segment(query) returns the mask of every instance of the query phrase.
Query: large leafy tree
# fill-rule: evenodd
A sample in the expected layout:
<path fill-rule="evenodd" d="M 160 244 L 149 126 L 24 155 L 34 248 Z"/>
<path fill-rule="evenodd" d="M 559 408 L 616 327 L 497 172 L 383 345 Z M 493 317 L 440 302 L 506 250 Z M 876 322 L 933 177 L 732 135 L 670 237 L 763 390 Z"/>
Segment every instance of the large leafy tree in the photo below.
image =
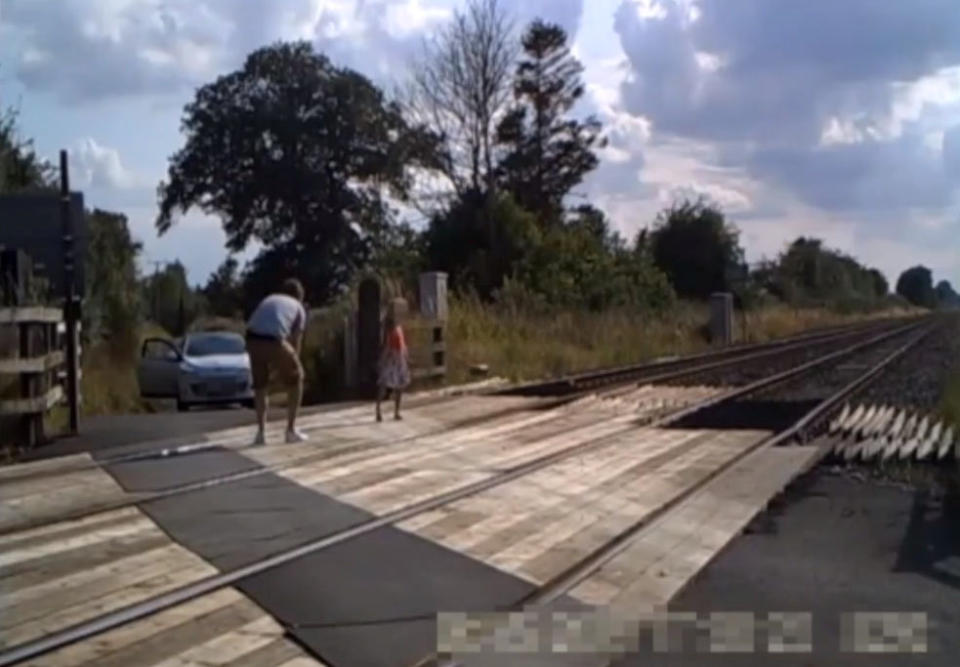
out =
<path fill-rule="evenodd" d="M 456 289 L 474 289 L 481 297 L 490 297 L 503 283 L 504 279 L 512 274 L 519 262 L 528 256 L 541 241 L 536 221 L 530 213 L 520 208 L 509 195 L 485 196 L 478 193 L 469 193 L 465 197 L 458 199 L 450 211 L 433 217 L 425 234 L 428 260 L 431 268 L 450 273 L 451 286 Z"/>
<path fill-rule="evenodd" d="M 825 247 L 820 239 L 800 237 L 791 243 L 780 257 L 777 274 L 779 293 L 791 299 L 812 299 L 820 301 L 839 298 L 873 299 L 885 296 L 888 290 L 886 279 L 879 271 L 865 267 L 854 259 L 838 251 Z"/>
<path fill-rule="evenodd" d="M 936 285 L 935 289 L 938 306 L 942 308 L 956 308 L 960 307 L 960 295 L 954 289 L 949 281 L 942 280 Z"/>
<path fill-rule="evenodd" d="M 55 175 L 51 165 L 36 154 L 32 140 L 22 138 L 18 129 L 16 111 L 9 109 L 0 109 L 0 194 L 26 190 L 53 188 Z"/>
<path fill-rule="evenodd" d="M 931 271 L 926 267 L 917 265 L 902 272 L 898 279 L 896 286 L 896 293 L 915 305 L 925 307 L 933 307 L 936 303 L 936 294 L 934 290 Z"/>
<path fill-rule="evenodd" d="M 889 292 L 889 285 L 887 280 L 883 273 L 877 269 L 868 269 L 868 273 L 872 284 L 874 295 L 877 297 L 886 297 Z"/>
<path fill-rule="evenodd" d="M 238 317 L 243 311 L 243 298 L 242 287 L 239 274 L 239 262 L 232 256 L 228 256 L 209 277 L 206 284 L 201 291 L 206 301 L 210 314 L 222 317 Z"/>
<path fill-rule="evenodd" d="M 889 287 L 886 279 L 880 271 L 863 265 L 855 259 L 839 251 L 825 246 L 822 240 L 810 237 L 799 237 L 788 245 L 775 262 L 764 263 L 752 272 L 750 280 L 770 293 L 796 305 L 831 304 L 847 307 L 860 305 L 870 307 L 888 294 Z"/>
<path fill-rule="evenodd" d="M 586 307 L 593 310 L 625 306 L 655 308 L 663 307 L 672 301 L 673 294 L 665 275 L 657 269 L 642 248 L 628 249 L 621 238 L 612 231 L 604 214 L 590 205 L 577 208 L 565 223 L 545 230 L 542 243 L 519 265 L 518 275 L 524 284 L 552 305 L 567 307 Z"/>
<path fill-rule="evenodd" d="M 229 251 L 241 251 L 254 239 L 267 247 L 252 269 L 271 281 L 291 272 L 304 280 L 314 300 L 324 301 L 369 259 L 371 230 L 388 223 L 391 215 L 384 195 L 405 199 L 410 183 L 408 166 L 423 163 L 432 152 L 432 134 L 407 126 L 396 104 L 388 102 L 378 88 L 357 72 L 335 66 L 306 42 L 277 44 L 252 52 L 241 69 L 200 88 L 185 110 L 183 126 L 187 144 L 170 159 L 168 180 L 159 186 L 160 211 L 156 225 L 161 234 L 170 229 L 176 213 L 195 207 L 221 218 Z"/>
<path fill-rule="evenodd" d="M 84 310 L 85 332 L 95 332 L 109 338 L 112 343 L 111 350 L 119 356 L 132 354 L 136 346 L 142 306 L 138 278 L 137 259 L 143 246 L 131 236 L 126 215 L 96 209 L 86 214 L 88 238 L 86 264 L 87 286 L 87 296 Z"/>
<path fill-rule="evenodd" d="M 679 296 L 701 299 L 706 298 L 713 292 L 730 288 L 731 277 L 743 264 L 743 251 L 739 244 L 739 234 L 735 227 L 728 223 L 721 209 L 702 200 L 686 201 L 674 205 L 659 215 L 656 225 L 650 236 L 650 243 L 655 263 L 668 277 Z"/>
<path fill-rule="evenodd" d="M 144 280 L 145 305 L 150 319 L 171 334 L 177 336 L 183 335 L 194 321 L 198 317 L 206 310 L 203 295 L 193 290 L 188 283 L 186 269 L 178 260 L 164 266 L 162 270 L 155 273 Z"/>
<path fill-rule="evenodd" d="M 514 84 L 515 104 L 498 126 L 498 140 L 509 149 L 499 166 L 499 175 L 502 182 L 522 207 L 536 214 L 541 222 L 561 222 L 564 198 L 599 163 L 593 151 L 600 141 L 600 124 L 593 116 L 583 121 L 566 117 L 583 94 L 582 66 L 569 50 L 566 33 L 560 26 L 537 20 L 530 25 L 522 38 L 523 56 L 518 64 Z"/>
<path fill-rule="evenodd" d="M 402 223 L 384 227 L 382 233 L 373 237 L 373 251 L 371 259 L 371 269 L 385 280 L 409 286 L 417 285 L 418 275 L 423 269 L 428 268 L 424 264 L 426 253 L 426 236 L 408 224 Z"/>

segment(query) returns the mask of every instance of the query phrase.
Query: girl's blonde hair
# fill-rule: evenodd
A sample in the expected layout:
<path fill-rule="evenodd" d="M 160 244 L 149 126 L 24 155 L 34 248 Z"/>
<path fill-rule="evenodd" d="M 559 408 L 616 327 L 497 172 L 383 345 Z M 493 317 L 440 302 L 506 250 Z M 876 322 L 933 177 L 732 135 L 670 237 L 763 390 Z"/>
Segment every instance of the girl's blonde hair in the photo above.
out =
<path fill-rule="evenodd" d="M 384 327 L 387 331 L 398 324 L 406 306 L 405 300 L 401 299 L 393 299 L 388 302 L 385 312 L 384 319 Z"/>

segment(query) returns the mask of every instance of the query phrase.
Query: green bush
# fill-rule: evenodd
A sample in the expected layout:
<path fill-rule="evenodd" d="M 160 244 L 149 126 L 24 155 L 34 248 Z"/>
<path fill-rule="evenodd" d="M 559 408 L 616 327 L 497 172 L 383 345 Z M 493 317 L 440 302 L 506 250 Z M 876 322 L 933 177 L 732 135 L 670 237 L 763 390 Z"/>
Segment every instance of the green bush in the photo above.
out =
<path fill-rule="evenodd" d="M 825 247 L 820 239 L 800 237 L 791 243 L 776 263 L 764 266 L 754 274 L 768 290 L 790 304 L 809 306 L 832 307 L 844 312 L 855 312 L 882 307 L 882 301 L 888 294 L 888 283 L 879 271 L 862 265 L 852 258 L 838 251 Z"/>
<path fill-rule="evenodd" d="M 503 284 L 505 278 L 513 274 L 516 268 L 540 243 L 540 232 L 536 218 L 518 206 L 509 195 L 490 196 L 472 191 L 459 199 L 448 211 L 433 218 L 426 232 L 426 244 L 428 264 L 432 269 L 448 272 L 451 289 L 473 289 L 484 298 L 490 298 Z"/>

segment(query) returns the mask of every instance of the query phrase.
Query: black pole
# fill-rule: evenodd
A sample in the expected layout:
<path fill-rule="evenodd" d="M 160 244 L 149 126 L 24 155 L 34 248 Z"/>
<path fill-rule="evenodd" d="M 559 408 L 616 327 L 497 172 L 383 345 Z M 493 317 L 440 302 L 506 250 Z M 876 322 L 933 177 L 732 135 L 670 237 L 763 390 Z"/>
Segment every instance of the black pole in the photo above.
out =
<path fill-rule="evenodd" d="M 159 268 L 163 262 L 159 261 L 153 261 L 155 268 L 155 270 L 151 287 L 151 319 L 155 324 L 159 323 L 158 316 L 158 300 L 157 296 L 158 290 Z"/>
<path fill-rule="evenodd" d="M 77 434 L 79 427 L 79 403 L 77 353 L 77 324 L 78 310 L 75 295 L 74 230 L 69 182 L 67 151 L 60 150 L 60 196 L 63 249 L 64 283 L 64 315 L 67 343 L 67 395 L 69 410 L 69 426 L 71 434 Z"/>
<path fill-rule="evenodd" d="M 178 311 L 178 336 L 183 336 L 186 332 L 186 324 L 185 317 L 186 319 L 183 286 L 181 283 L 180 288 Z"/>

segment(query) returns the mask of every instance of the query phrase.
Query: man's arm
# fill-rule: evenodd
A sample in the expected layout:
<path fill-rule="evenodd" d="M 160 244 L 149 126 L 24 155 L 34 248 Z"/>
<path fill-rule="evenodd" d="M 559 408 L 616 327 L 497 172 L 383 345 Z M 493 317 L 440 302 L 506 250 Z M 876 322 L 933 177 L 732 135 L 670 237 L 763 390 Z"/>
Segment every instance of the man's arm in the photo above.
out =
<path fill-rule="evenodd" d="M 299 355 L 302 347 L 303 331 L 301 328 L 295 328 L 291 333 L 289 339 L 290 344 L 295 350 Z"/>
<path fill-rule="evenodd" d="M 299 355 L 301 351 L 304 332 L 306 324 L 306 314 L 304 309 L 301 309 L 300 315 L 297 322 L 294 324 L 289 337 L 289 342 Z"/>

